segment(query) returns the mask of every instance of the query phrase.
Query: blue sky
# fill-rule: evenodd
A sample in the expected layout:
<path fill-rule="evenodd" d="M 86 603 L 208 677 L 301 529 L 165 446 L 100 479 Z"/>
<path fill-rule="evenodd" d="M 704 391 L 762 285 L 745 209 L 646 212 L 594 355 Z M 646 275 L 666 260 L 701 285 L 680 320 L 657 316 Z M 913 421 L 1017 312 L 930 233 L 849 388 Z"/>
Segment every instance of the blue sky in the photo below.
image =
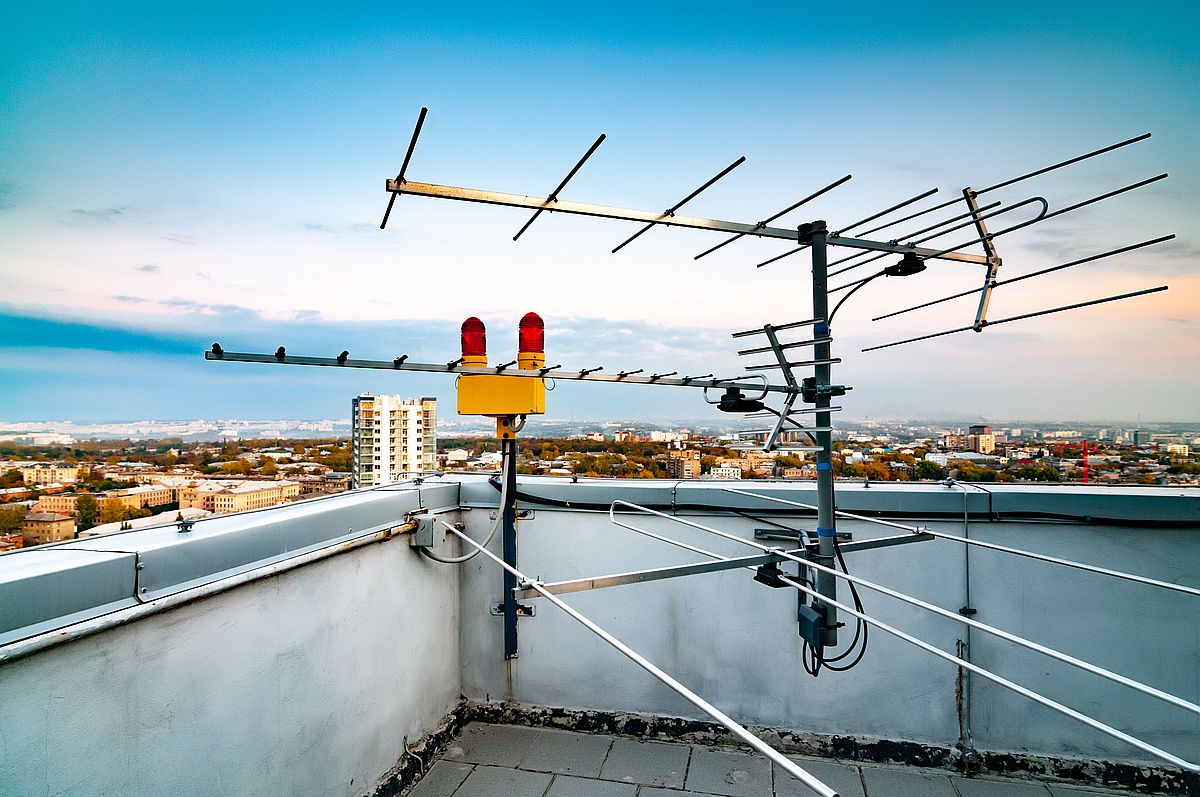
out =
<path fill-rule="evenodd" d="M 446 361 L 456 357 L 456 325 L 468 314 L 485 318 L 498 359 L 519 316 L 532 308 L 546 317 L 549 358 L 571 366 L 737 373 L 730 330 L 809 316 L 808 274 L 804 256 L 752 268 L 787 246 L 744 239 L 699 262 L 691 257 L 721 239 L 698 232 L 655 230 L 615 256 L 608 251 L 634 230 L 616 222 L 543 216 L 517 244 L 510 239 L 526 217 L 517 211 L 403 197 L 386 231 L 376 229 L 418 109 L 431 110 L 408 176 L 415 180 L 538 195 L 549 191 L 601 131 L 609 138 L 562 196 L 605 204 L 661 210 L 743 153 L 748 162 L 687 207 L 694 214 L 755 222 L 848 172 L 854 180 L 778 223 L 826 218 L 833 228 L 936 185 L 936 200 L 1151 130 L 1151 140 L 995 194 L 1008 205 L 1037 193 L 1055 208 L 1167 171 L 1171 179 L 998 240 L 1006 277 L 1173 232 L 1176 241 L 997 291 L 992 318 L 1169 283 L 1165 294 L 870 354 L 861 347 L 970 323 L 970 299 L 872 324 L 881 312 L 978 284 L 974 267 L 938 263 L 920 277 L 865 287 L 838 316 L 839 379 L 855 386 L 850 414 L 1002 418 L 1195 419 L 1200 385 L 1199 240 L 1200 49 L 1193 38 L 1200 14 L 1189 4 L 1031 4 L 858 4 L 845 8 L 760 4 L 744 11 L 723 4 L 454 6 L 288 4 L 262 7 L 90 3 L 8 9 L 0 40 L 0 418 L 339 417 L 359 390 L 454 398 L 451 379 L 206 363 L 200 354 L 214 340 L 231 350 L 379 356 Z M 550 413 L 575 416 L 698 417 L 709 409 L 688 392 L 600 386 L 555 394 Z"/>

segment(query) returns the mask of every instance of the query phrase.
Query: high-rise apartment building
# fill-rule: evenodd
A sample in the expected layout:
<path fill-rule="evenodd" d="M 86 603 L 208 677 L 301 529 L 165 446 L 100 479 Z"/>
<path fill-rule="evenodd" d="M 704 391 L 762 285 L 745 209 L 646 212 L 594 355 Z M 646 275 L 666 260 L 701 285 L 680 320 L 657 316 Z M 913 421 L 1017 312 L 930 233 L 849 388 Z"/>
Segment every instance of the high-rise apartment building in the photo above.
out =
<path fill-rule="evenodd" d="M 365 392 L 352 400 L 352 470 L 354 487 L 368 487 L 405 479 L 436 468 L 436 398 L 405 399 L 399 396 L 375 396 Z"/>

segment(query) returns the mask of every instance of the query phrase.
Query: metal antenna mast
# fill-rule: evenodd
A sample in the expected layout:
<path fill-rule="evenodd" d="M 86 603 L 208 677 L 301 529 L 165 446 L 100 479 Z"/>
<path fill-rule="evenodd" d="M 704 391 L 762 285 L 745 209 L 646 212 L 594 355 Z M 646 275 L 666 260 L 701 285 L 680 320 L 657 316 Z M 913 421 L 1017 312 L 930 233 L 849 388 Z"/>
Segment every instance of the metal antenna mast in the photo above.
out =
<path fill-rule="evenodd" d="M 380 227 L 385 228 L 398 196 L 411 195 L 520 208 L 533 213 L 512 239 L 516 242 L 542 214 L 564 213 L 642 223 L 640 229 L 611 250 L 616 253 L 656 226 L 703 230 L 730 236 L 693 257 L 697 260 L 747 236 L 787 241 L 792 248 L 758 264 L 757 268 L 808 250 L 812 261 L 812 318 L 732 333 L 735 339 L 761 335 L 763 344 L 738 351 L 738 356 L 773 355 L 774 360 L 744 366 L 749 375 L 716 379 L 713 374 L 679 376 L 676 371 L 647 374 L 641 368 L 602 373 L 603 367 L 568 368 L 520 359 L 492 367 L 466 356 L 443 363 L 414 363 L 404 354 L 390 361 L 352 360 L 346 350 L 333 358 L 289 355 L 281 345 L 273 354 L 230 353 L 215 343 L 205 359 L 246 362 L 434 372 L 495 379 L 555 379 L 699 388 L 707 402 L 726 412 L 775 419 L 770 427 L 759 431 L 766 452 L 777 448 L 784 434 L 806 433 L 813 445 L 803 448 L 816 453 L 816 506 L 740 491 L 731 492 L 817 510 L 816 541 L 792 553 L 765 547 L 685 519 L 616 500 L 609 509 L 610 520 L 618 525 L 716 559 L 711 562 L 550 584 L 530 580 L 516 569 L 515 511 L 516 491 L 515 471 L 507 474 L 503 561 L 454 529 L 449 529 L 505 568 L 506 656 L 516 655 L 516 596 L 553 598 L 554 593 L 757 565 L 755 579 L 773 587 L 793 586 L 799 591 L 801 635 L 813 652 L 814 676 L 823 665 L 833 670 L 850 669 L 863 654 L 844 666 L 833 665 L 858 647 L 858 623 L 871 624 L 1058 711 L 1192 772 L 1200 768 L 974 665 L 960 652 L 959 659 L 864 614 L 854 584 L 882 591 L 944 615 L 947 611 L 849 575 L 841 557 L 835 520 L 841 516 L 912 531 L 909 535 L 846 544 L 845 550 L 882 547 L 942 537 L 976 545 L 979 541 L 837 511 L 835 504 L 832 446 L 832 401 L 852 388 L 833 383 L 832 323 L 841 305 L 876 278 L 918 275 L 933 261 L 983 267 L 983 286 L 876 316 L 877 321 L 979 293 L 972 321 L 969 325 L 865 348 L 871 351 L 973 330 L 1160 292 L 1168 288 L 1160 286 L 989 320 L 988 313 L 996 288 L 1161 243 L 1175 236 L 1166 235 L 1002 280 L 997 277 L 1003 262 L 995 244 L 997 238 L 1164 179 L 1165 173 L 1054 210 L 1043 196 L 1028 196 L 1002 206 L 1002 199 L 980 204 L 981 196 L 1149 138 L 1149 132 L 979 189 L 963 188 L 960 197 L 894 217 L 897 212 L 922 202 L 939 189 L 926 190 L 831 231 L 823 219 L 791 226 L 772 226 L 778 219 L 850 181 L 849 173 L 756 223 L 680 215 L 680 208 L 745 162 L 743 155 L 664 211 L 612 207 L 562 199 L 560 193 L 606 139 L 602 133 L 549 195 L 540 197 L 408 181 L 405 177 L 427 114 L 422 107 L 397 177 L 387 180 L 388 204 Z M 615 520 L 617 504 L 760 548 L 761 555 L 729 559 Z M 1199 706 L 970 619 L 964 622 L 1197 712 Z M 843 653 L 823 661 L 823 649 L 838 643 L 838 610 L 856 619 L 854 639 Z M 885 241 L 866 236 L 947 209 L 952 215 Z M 829 278 L 892 255 L 901 259 L 867 276 L 830 288 Z M 779 562 L 808 563 L 813 582 L 780 573 Z M 947 248 L 933 241 L 963 229 L 973 229 L 974 238 Z M 1023 208 L 1033 216 L 994 229 L 990 221 Z M 837 579 L 848 580 L 855 607 L 838 600 Z M 564 606 L 560 606 L 621 650 L 620 642 Z M 1056 563 L 1122 577 L 1128 575 L 1034 555 Z M 829 247 L 852 249 L 848 256 L 830 262 Z M 779 370 L 782 382 L 772 382 L 761 372 Z M 805 783 L 823 795 L 830 790 L 815 780 Z M 805 426 L 794 416 L 813 415 L 814 425 Z M 778 409 L 765 405 L 768 397 L 783 399 Z M 810 331 L 812 336 L 792 341 L 783 338 Z M 796 377 L 795 369 L 811 369 L 811 376 Z M 1007 552 L 1033 556 L 1023 551 L 988 545 Z M 717 400 L 708 395 L 714 387 L 724 391 Z M 831 310 L 831 294 L 844 293 Z M 796 355 L 794 350 L 811 348 L 811 355 Z M 873 222 L 876 227 L 849 234 Z M 813 406 L 796 408 L 797 399 Z M 966 250 L 978 244 L 983 253 Z"/>

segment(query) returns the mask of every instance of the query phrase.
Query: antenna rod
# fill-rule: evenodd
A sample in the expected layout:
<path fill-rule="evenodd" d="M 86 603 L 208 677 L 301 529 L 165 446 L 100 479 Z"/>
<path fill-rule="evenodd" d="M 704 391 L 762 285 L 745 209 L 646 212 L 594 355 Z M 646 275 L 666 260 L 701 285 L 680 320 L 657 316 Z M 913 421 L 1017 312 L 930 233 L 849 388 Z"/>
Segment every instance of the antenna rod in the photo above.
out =
<path fill-rule="evenodd" d="M 606 134 L 602 133 L 577 163 L 550 194 L 545 201 L 547 205 L 557 202 L 558 194 L 575 175 L 606 138 Z M 512 239 L 516 241 L 531 225 L 546 208 L 542 207 L 536 210 L 532 216 Z"/>
<path fill-rule="evenodd" d="M 1125 146 L 1150 138 L 1152 133 L 1145 133 L 1133 138 L 1051 165 L 973 192 L 976 196 L 991 191 L 1040 175 Z"/>
<path fill-rule="evenodd" d="M 759 268 L 795 254 L 797 254 L 808 249 L 809 244 L 799 245 L 796 249 L 789 250 L 784 253 L 757 264 L 755 267 Z M 871 250 L 863 250 L 867 252 Z"/>
<path fill-rule="evenodd" d="M 852 175 L 848 174 L 843 177 L 824 187 L 757 224 L 759 228 L 763 227 L 808 202 L 839 186 L 851 179 Z M 697 260 L 739 239 L 749 233 L 742 232 L 695 256 L 693 260 Z"/>
<path fill-rule="evenodd" d="M 884 224 L 866 231 L 859 233 L 860 236 L 866 236 L 887 228 L 913 219 L 929 213 L 949 207 L 961 200 L 957 197 L 955 198 L 923 210 Z"/>
<path fill-rule="evenodd" d="M 997 201 L 960 215 L 943 220 L 938 223 L 899 237 L 895 240 L 908 240 L 914 243 L 930 240 L 958 229 L 975 223 L 974 217 L 976 213 L 995 208 L 1003 203 Z M 911 241 L 912 237 L 966 218 L 971 218 L 972 221 L 927 237 L 918 241 Z M 888 253 L 879 254 L 830 273 L 830 276 L 835 276 L 886 256 Z M 862 256 L 867 253 L 865 250 L 833 262 L 840 263 Z M 997 212 L 994 216 L 1035 200 L 1030 199 L 1024 202 Z"/>
<path fill-rule="evenodd" d="M 413 153 L 427 113 L 427 107 L 422 107 L 404 159 L 400 170 L 396 178 L 396 183 L 403 183 L 406 171 Z M 388 204 L 379 229 L 384 229 L 390 216 L 397 195 L 396 191 L 391 193 Z"/>
<path fill-rule="evenodd" d="M 680 201 L 662 213 L 662 217 L 670 217 L 685 204 L 718 181 L 746 160 L 746 156 L 742 156 Z M 614 254 L 650 229 L 658 222 L 652 220 L 643 228 L 620 244 L 612 250 Z"/>
<path fill-rule="evenodd" d="M 1148 289 L 1074 304 L 1020 315 L 992 321 L 983 322 L 980 329 L 1004 323 L 1036 317 L 1140 296 L 1167 290 L 1166 285 Z M 909 339 L 862 349 L 863 352 L 872 351 L 976 329 L 974 325 L 940 332 Z"/>
<path fill-rule="evenodd" d="M 871 215 L 852 224 L 844 226 L 830 237 L 836 237 L 861 225 L 881 217 L 893 211 L 914 203 L 938 192 L 938 189 L 935 187 L 883 210 Z"/>
<path fill-rule="evenodd" d="M 1059 265 L 1053 266 L 1026 274 L 993 283 L 994 288 L 1082 264 L 1167 241 L 1175 238 L 1174 233 L 1154 239 L 1122 247 Z M 911 307 L 895 311 L 873 318 L 872 321 L 878 321 L 966 296 L 986 290 L 982 287 L 965 291 Z"/>
<path fill-rule="evenodd" d="M 854 223 L 837 232 L 830 233 L 828 238 L 837 239 L 842 233 L 880 217 L 900 208 L 906 206 L 929 196 L 937 192 L 937 187 L 906 200 Z M 803 245 L 757 264 L 755 268 L 759 268 L 808 249 L 808 245 Z M 831 243 L 837 242 L 831 239 Z M 863 253 L 859 252 L 855 256 Z"/>
<path fill-rule="evenodd" d="M 1161 180 L 1168 177 L 1168 173 L 1164 173 L 1088 199 L 1055 211 L 1046 213 L 1044 207 L 1043 214 L 1036 218 L 991 234 L 988 237 L 993 239 L 998 236 L 1044 220 L 1049 219 L 1130 191 Z M 938 252 L 926 257 L 937 257 L 956 250 L 961 246 L 966 246 L 980 242 L 983 238 L 977 238 L 967 242 Z M 1018 203 L 1015 207 L 1025 203 Z"/>

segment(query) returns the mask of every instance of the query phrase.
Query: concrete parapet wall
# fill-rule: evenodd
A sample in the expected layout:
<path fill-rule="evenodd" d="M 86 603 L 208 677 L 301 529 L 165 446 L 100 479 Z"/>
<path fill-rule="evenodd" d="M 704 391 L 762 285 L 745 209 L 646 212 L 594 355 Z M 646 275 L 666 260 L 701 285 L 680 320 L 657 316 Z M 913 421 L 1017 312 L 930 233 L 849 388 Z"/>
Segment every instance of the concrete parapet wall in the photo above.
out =
<path fill-rule="evenodd" d="M 960 690 L 957 667 L 873 628 L 863 663 L 850 672 L 809 676 L 801 669 L 795 590 L 766 588 L 742 570 L 568 594 L 563 599 L 731 715 L 747 723 L 831 736 L 852 736 L 953 747 L 968 735 L 980 751 L 1161 763 L 1116 740 L 975 676 Z M 1194 520 L 1198 491 L 1077 491 L 1023 487 L 992 496 L 926 484 L 890 489 L 839 486 L 839 506 L 848 511 L 887 511 L 946 533 L 963 534 L 962 507 L 970 508 L 970 537 L 1199 587 L 1200 529 Z M 970 549 L 970 598 L 978 619 L 1195 702 L 1200 702 L 1200 599 L 993 551 Z M 501 657 L 501 622 L 485 609 L 500 596 L 500 569 L 490 562 L 476 561 L 464 568 L 462 654 L 467 698 L 606 711 L 629 711 L 704 719 L 692 707 L 547 602 L 536 598 L 537 616 L 520 620 L 520 657 L 506 664 Z M 619 528 L 603 513 L 577 509 L 620 499 L 659 506 L 673 502 L 687 518 L 748 537 L 768 524 L 699 508 L 705 503 L 741 501 L 710 482 L 639 484 L 616 481 L 566 482 L 531 479 L 521 481 L 534 513 L 519 525 L 519 567 L 532 577 L 554 581 L 698 561 L 704 558 Z M 1004 641 L 972 631 L 971 661 L 1190 760 L 1200 760 L 1200 717 Z M 966 603 L 968 563 L 964 544 L 938 540 L 848 554 L 851 572 L 956 612 Z M 951 653 L 966 639 L 965 626 L 863 589 L 866 612 Z M 622 520 L 724 555 L 747 555 L 754 550 L 660 518 L 623 514 Z M 991 521 L 987 502 L 1011 515 L 1122 516 L 1135 525 L 1021 519 Z M 865 539 L 899 533 L 864 522 L 842 521 L 838 528 Z M 810 503 L 811 485 L 775 485 L 766 489 Z M 482 512 L 470 512 L 468 532 L 478 536 L 486 530 Z M 463 485 L 464 502 L 487 500 L 479 484 Z M 812 529 L 814 518 L 772 519 Z M 736 489 L 763 489 L 753 482 L 732 482 Z"/>
<path fill-rule="evenodd" d="M 402 537 L 338 554 L 0 664 L 0 794 L 33 797 L 62 794 L 83 795 L 364 795 L 402 758 L 405 737 L 415 741 L 430 731 L 457 703 L 460 692 L 458 645 L 459 602 L 456 579 L 416 554 Z"/>

